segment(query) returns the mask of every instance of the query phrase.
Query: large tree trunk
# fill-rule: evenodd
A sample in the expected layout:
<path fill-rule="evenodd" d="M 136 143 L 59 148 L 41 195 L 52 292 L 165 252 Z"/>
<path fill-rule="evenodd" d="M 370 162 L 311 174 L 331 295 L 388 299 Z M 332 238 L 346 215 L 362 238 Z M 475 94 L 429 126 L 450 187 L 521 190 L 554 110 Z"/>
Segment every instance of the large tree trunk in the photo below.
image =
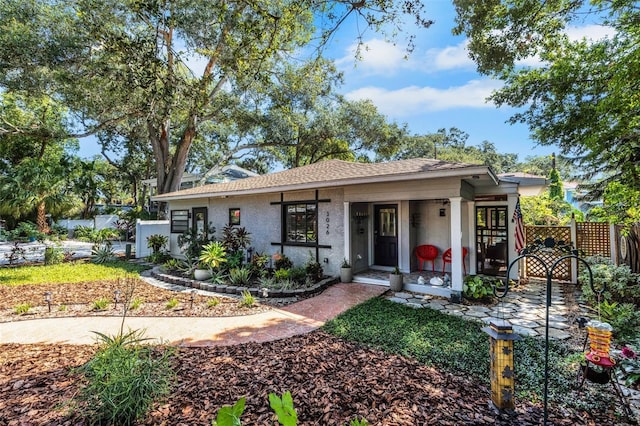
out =
<path fill-rule="evenodd" d="M 47 222 L 45 206 L 45 202 L 41 201 L 37 206 L 37 213 L 36 224 L 39 231 L 47 234 L 51 231 Z"/>

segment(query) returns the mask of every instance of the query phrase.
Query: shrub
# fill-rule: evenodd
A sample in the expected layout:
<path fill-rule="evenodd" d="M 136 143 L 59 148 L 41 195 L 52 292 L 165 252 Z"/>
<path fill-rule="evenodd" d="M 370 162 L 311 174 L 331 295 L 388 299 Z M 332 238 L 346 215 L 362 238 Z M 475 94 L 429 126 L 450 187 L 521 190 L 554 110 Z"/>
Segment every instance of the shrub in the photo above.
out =
<path fill-rule="evenodd" d="M 596 292 L 606 288 L 603 294 L 603 299 L 622 303 L 629 303 L 640 304 L 640 274 L 634 274 L 627 265 L 613 265 L 610 259 L 598 256 L 585 258 L 590 267 L 593 275 L 593 282 Z M 583 296 L 591 303 L 597 302 L 597 296 L 591 288 L 589 280 L 589 274 L 587 268 L 580 268 L 579 280 L 582 285 Z"/>
<path fill-rule="evenodd" d="M 289 270 L 289 278 L 299 284 L 299 285 L 303 285 L 306 281 L 307 277 L 307 273 L 305 267 L 294 267 Z"/>
<path fill-rule="evenodd" d="M 251 271 L 247 268 L 235 268 L 230 270 L 228 278 L 230 283 L 235 286 L 248 286 L 251 282 Z"/>
<path fill-rule="evenodd" d="M 44 261 L 45 265 L 51 265 L 58 264 L 62 263 L 65 258 L 65 253 L 63 249 L 58 247 L 46 247 L 44 253 Z"/>
<path fill-rule="evenodd" d="M 14 312 L 18 315 L 23 315 L 27 313 L 31 308 L 32 306 L 28 303 L 23 303 L 16 305 L 14 308 Z"/>
<path fill-rule="evenodd" d="M 305 271 L 306 275 L 310 276 L 314 280 L 318 280 L 322 278 L 323 273 L 323 269 L 320 263 L 313 257 L 311 253 L 309 259 L 305 265 Z"/>
<path fill-rule="evenodd" d="M 168 271 L 177 271 L 181 270 L 183 261 L 182 263 L 180 260 L 174 258 L 170 258 L 165 261 L 163 265 L 163 268 Z"/>
<path fill-rule="evenodd" d="M 283 254 L 277 253 L 273 255 L 274 267 L 275 270 L 284 269 L 289 269 L 293 266 L 293 262 L 285 255 Z"/>
<path fill-rule="evenodd" d="M 141 298 L 137 297 L 130 301 L 129 308 L 131 310 L 135 310 L 139 308 L 143 303 L 143 301 Z"/>
<path fill-rule="evenodd" d="M 242 291 L 242 298 L 240 302 L 240 306 L 248 307 L 252 307 L 255 305 L 256 301 L 255 297 L 247 290 Z"/>
<path fill-rule="evenodd" d="M 281 281 L 286 280 L 290 278 L 290 270 L 288 269 L 284 269 L 280 268 L 275 270 L 274 277 L 276 281 Z"/>
<path fill-rule="evenodd" d="M 201 230 L 194 227 L 190 228 L 178 237 L 178 244 L 187 258 L 196 259 L 200 256 L 203 247 L 214 240 L 213 234 L 215 233 L 215 228 L 210 223 Z"/>
<path fill-rule="evenodd" d="M 73 231 L 74 238 L 81 241 L 91 241 L 92 237 L 93 229 L 89 227 L 83 226 L 76 226 Z"/>
<path fill-rule="evenodd" d="M 164 248 L 168 241 L 168 237 L 164 235 L 158 234 L 154 234 L 147 237 L 147 247 L 152 249 L 152 253 L 156 254 L 160 252 Z"/>
<path fill-rule="evenodd" d="M 109 303 L 108 299 L 103 297 L 94 301 L 92 304 L 92 310 L 97 311 L 104 310 L 108 307 Z"/>
<path fill-rule="evenodd" d="M 91 262 L 98 264 L 102 264 L 110 262 L 117 260 L 116 259 L 115 253 L 110 242 L 107 242 L 102 244 L 93 246 L 91 254 Z"/>
<path fill-rule="evenodd" d="M 227 225 L 222 229 L 222 239 L 221 241 L 227 252 L 234 254 L 240 252 L 246 248 L 251 242 L 250 233 L 248 233 L 244 227 L 238 227 Z"/>
<path fill-rule="evenodd" d="M 219 242 L 211 242 L 203 247 L 200 253 L 198 258 L 200 263 L 206 267 L 211 269 L 215 269 L 219 267 L 223 263 L 227 262 L 226 255 L 226 250 L 224 246 Z"/>
<path fill-rule="evenodd" d="M 491 279 L 486 279 L 481 276 L 476 275 L 474 276 L 469 276 L 465 277 L 463 287 L 463 293 L 465 298 L 477 300 L 478 299 L 483 299 L 489 297 L 493 295 L 493 284 Z"/>
<path fill-rule="evenodd" d="M 120 334 L 112 337 L 97 333 L 102 344 L 92 359 L 79 369 L 86 382 L 78 394 L 81 414 L 87 418 L 90 424 L 107 424 L 130 425 L 145 415 L 156 400 L 169 394 L 173 375 L 170 363 L 173 351 L 166 348 L 162 350 L 154 350 L 150 347 L 141 345 L 144 340 L 141 332 L 131 331 L 126 334 Z"/>
<path fill-rule="evenodd" d="M 218 299 L 214 297 L 214 298 L 209 299 L 206 304 L 208 308 L 211 308 L 216 306 L 220 303 L 219 299 Z"/>
<path fill-rule="evenodd" d="M 175 298 L 171 298 L 165 305 L 166 309 L 172 309 L 178 306 L 179 305 L 179 301 Z"/>

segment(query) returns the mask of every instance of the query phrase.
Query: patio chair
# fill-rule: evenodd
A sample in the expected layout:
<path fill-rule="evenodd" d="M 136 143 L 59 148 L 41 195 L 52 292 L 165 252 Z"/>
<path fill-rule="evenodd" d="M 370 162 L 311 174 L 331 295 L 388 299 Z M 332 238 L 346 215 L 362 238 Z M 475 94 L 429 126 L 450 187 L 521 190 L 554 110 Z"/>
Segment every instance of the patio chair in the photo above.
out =
<path fill-rule="evenodd" d="M 451 262 L 451 247 L 444 252 L 442 256 L 443 264 L 443 269 L 442 273 L 444 276 L 445 272 L 446 264 Z M 465 247 L 463 247 L 462 250 L 463 263 L 464 273 L 466 276 L 466 268 L 465 259 L 468 253 L 468 249 Z"/>
<path fill-rule="evenodd" d="M 416 247 L 415 253 L 418 259 L 418 269 L 421 273 L 422 267 L 424 262 L 432 262 L 432 273 L 436 272 L 435 271 L 435 260 L 438 256 L 439 252 L 438 248 L 432 245 L 420 245 Z"/>

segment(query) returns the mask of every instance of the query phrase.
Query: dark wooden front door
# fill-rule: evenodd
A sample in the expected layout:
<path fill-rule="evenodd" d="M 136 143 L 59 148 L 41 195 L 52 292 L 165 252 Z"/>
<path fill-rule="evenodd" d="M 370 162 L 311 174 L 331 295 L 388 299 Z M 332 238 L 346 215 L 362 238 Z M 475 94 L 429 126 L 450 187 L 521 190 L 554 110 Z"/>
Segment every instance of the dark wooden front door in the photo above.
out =
<path fill-rule="evenodd" d="M 382 266 L 396 266 L 398 261 L 398 242 L 397 209 L 397 205 L 375 205 L 374 232 L 374 264 Z"/>

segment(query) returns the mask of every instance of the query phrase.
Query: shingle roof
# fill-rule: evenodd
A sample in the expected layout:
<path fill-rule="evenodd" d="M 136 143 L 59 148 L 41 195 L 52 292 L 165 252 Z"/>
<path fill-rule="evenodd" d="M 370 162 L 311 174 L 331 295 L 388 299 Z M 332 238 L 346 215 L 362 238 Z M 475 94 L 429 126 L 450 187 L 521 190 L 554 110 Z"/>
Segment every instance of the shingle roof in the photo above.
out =
<path fill-rule="evenodd" d="M 224 183 L 206 185 L 156 196 L 154 200 L 162 200 L 216 196 L 244 193 L 245 194 L 271 192 L 309 188 L 332 187 L 361 183 L 365 180 L 370 181 L 388 181 L 435 177 L 456 176 L 473 173 L 488 173 L 494 176 L 487 166 L 462 163 L 452 163 L 439 160 L 423 158 L 412 159 L 380 163 L 357 163 L 338 160 L 329 160 L 283 171 Z"/>

